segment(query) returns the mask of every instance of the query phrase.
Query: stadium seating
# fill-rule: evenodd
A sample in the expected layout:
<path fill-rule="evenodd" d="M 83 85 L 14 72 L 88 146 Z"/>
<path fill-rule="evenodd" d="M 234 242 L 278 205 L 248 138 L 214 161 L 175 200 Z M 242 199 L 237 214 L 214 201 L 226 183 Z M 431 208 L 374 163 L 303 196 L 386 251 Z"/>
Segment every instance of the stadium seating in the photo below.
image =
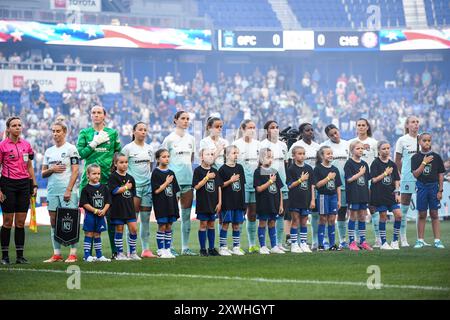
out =
<path fill-rule="evenodd" d="M 450 5 L 449 1 L 445 0 L 424 0 L 425 6 L 426 15 L 427 17 L 428 25 L 433 27 L 440 26 L 444 26 L 450 24 Z"/>

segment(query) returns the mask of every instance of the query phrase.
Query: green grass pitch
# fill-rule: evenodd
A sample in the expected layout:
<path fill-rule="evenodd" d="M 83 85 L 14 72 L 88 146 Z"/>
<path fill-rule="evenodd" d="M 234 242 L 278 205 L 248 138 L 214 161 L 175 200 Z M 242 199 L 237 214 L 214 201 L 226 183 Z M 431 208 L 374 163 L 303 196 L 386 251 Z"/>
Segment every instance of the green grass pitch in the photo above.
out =
<path fill-rule="evenodd" d="M 34 234 L 27 231 L 25 255 L 32 264 L 0 266 L 0 299 L 207 299 L 232 300 L 257 299 L 450 299 L 450 221 L 441 223 L 442 241 L 448 248 L 440 250 L 430 246 L 422 249 L 403 248 L 399 251 L 381 251 L 376 249 L 372 252 L 317 252 L 310 254 L 293 254 L 261 256 L 257 254 L 227 257 L 179 257 L 175 259 L 149 259 L 138 262 L 128 261 L 89 264 L 81 261 L 75 264 L 81 268 L 80 289 L 67 289 L 67 281 L 71 274 L 65 273 L 69 264 L 61 263 L 46 264 L 41 262 L 52 254 L 49 227 L 39 227 L 39 232 Z M 367 284 L 369 276 L 368 267 L 374 265 L 380 268 L 381 289 L 368 289 Z M 198 222 L 192 221 L 191 248 L 198 250 L 197 230 Z M 415 240 L 415 223 L 410 222 L 408 228 L 408 239 L 412 245 Z M 155 232 L 156 225 L 151 223 L 151 249 L 156 250 Z M 175 226 L 175 247 L 179 248 L 180 237 L 179 222 Z M 432 243 L 431 223 L 427 222 L 426 241 Z M 109 244 L 104 233 L 103 242 L 105 255 L 110 256 Z M 10 256 L 13 263 L 15 257 L 13 235 L 11 236 Z M 368 239 L 373 244 L 372 227 L 368 224 Z M 392 223 L 387 224 L 388 242 L 392 235 Z M 245 227 L 242 237 L 242 247 L 247 249 Z M 82 255 L 82 244 L 79 244 L 79 259 Z M 63 257 L 67 256 L 68 248 L 63 248 Z"/>

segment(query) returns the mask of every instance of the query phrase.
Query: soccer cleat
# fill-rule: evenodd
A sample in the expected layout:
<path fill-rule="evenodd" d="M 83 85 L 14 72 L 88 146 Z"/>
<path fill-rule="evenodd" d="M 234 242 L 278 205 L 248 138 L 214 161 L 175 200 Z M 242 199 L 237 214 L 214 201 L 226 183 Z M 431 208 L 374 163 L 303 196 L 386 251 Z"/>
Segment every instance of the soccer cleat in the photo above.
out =
<path fill-rule="evenodd" d="M 393 250 L 393 248 L 387 243 L 389 242 L 386 242 L 380 246 L 380 250 Z"/>
<path fill-rule="evenodd" d="M 208 255 L 208 251 L 205 249 L 200 249 L 200 256 L 203 256 L 207 257 Z"/>
<path fill-rule="evenodd" d="M 118 253 L 115 260 L 120 261 L 127 261 L 131 259 L 127 257 L 124 253 L 120 252 L 121 253 Z"/>
<path fill-rule="evenodd" d="M 295 243 L 291 245 L 291 250 L 289 250 L 293 253 L 303 253 L 303 251 L 300 246 L 296 243 Z"/>
<path fill-rule="evenodd" d="M 285 246 L 286 248 L 290 248 L 292 244 L 290 239 L 286 239 Z"/>
<path fill-rule="evenodd" d="M 317 251 L 319 251 L 320 252 L 325 250 L 325 247 L 323 245 L 319 245 L 317 249 Z"/>
<path fill-rule="evenodd" d="M 260 250 L 261 249 L 257 246 L 255 245 L 250 247 L 249 248 L 249 253 L 258 253 Z"/>
<path fill-rule="evenodd" d="M 143 260 L 135 253 L 133 253 L 131 254 L 130 255 L 128 259 L 130 260 L 137 261 Z"/>
<path fill-rule="evenodd" d="M 96 259 L 95 261 L 98 262 L 111 262 L 111 259 L 109 259 L 103 256 L 100 256 L 102 257 Z"/>
<path fill-rule="evenodd" d="M 156 258 L 157 256 L 152 253 L 154 252 L 150 251 L 152 250 L 146 249 L 142 251 L 141 256 L 143 258 Z"/>
<path fill-rule="evenodd" d="M 400 250 L 399 243 L 398 241 L 392 241 L 390 246 L 392 246 L 390 247 L 394 250 Z"/>
<path fill-rule="evenodd" d="M 260 248 L 259 251 L 260 254 L 266 255 L 270 254 L 270 250 L 265 246 L 264 246 Z"/>
<path fill-rule="evenodd" d="M 118 253 L 116 252 L 115 251 L 112 255 L 111 260 L 116 260 Z"/>
<path fill-rule="evenodd" d="M 17 257 L 16 260 L 16 264 L 29 264 L 28 260 L 23 257 Z"/>
<path fill-rule="evenodd" d="M 314 251 L 318 250 L 318 244 L 314 243 L 311 245 L 311 250 Z"/>
<path fill-rule="evenodd" d="M 65 263 L 73 263 L 78 261 L 77 256 L 75 255 L 69 255 L 67 259 L 66 258 Z"/>
<path fill-rule="evenodd" d="M 192 256 L 197 256 L 198 254 L 192 251 L 192 250 L 188 248 L 183 250 L 182 249 L 181 255 Z"/>
<path fill-rule="evenodd" d="M 328 241 L 324 241 L 324 249 L 327 250 L 328 250 L 330 246 Z"/>
<path fill-rule="evenodd" d="M 373 248 L 365 241 L 361 243 L 360 246 L 363 250 L 372 251 L 373 251 Z"/>
<path fill-rule="evenodd" d="M 229 252 L 228 248 L 224 247 L 220 247 L 219 251 L 219 255 L 224 256 L 230 256 L 233 255 Z"/>
<path fill-rule="evenodd" d="M 431 248 L 432 245 L 427 243 L 425 240 L 423 240 L 424 246 L 430 246 Z"/>
<path fill-rule="evenodd" d="M 354 241 L 350 243 L 349 248 L 350 251 L 358 251 L 360 250 L 356 242 Z"/>
<path fill-rule="evenodd" d="M 278 248 L 284 252 L 286 252 L 290 251 L 290 250 L 286 248 L 282 245 L 280 245 L 282 244 L 278 245 Z"/>
<path fill-rule="evenodd" d="M 10 261 L 9 257 L 4 257 L 6 258 L 2 258 L 0 264 L 3 265 L 10 265 Z"/>
<path fill-rule="evenodd" d="M 445 249 L 445 247 L 440 240 L 435 240 L 434 243 L 434 247 L 438 248 L 439 249 Z"/>
<path fill-rule="evenodd" d="M 312 250 L 311 250 L 306 242 L 304 242 L 300 244 L 300 246 L 301 250 L 305 253 L 312 253 Z"/>
<path fill-rule="evenodd" d="M 220 255 L 218 251 L 214 248 L 212 249 L 208 249 L 208 255 L 211 256 L 218 256 Z"/>
<path fill-rule="evenodd" d="M 376 248 L 381 248 L 382 245 L 381 240 L 380 238 L 376 238 L 376 240 L 373 246 L 371 247 Z"/>
<path fill-rule="evenodd" d="M 406 236 L 401 236 L 401 247 L 408 247 L 410 246 L 407 240 Z"/>
<path fill-rule="evenodd" d="M 174 250 L 176 249 L 170 248 L 169 251 L 170 249 L 170 253 L 176 257 L 180 255 Z"/>
<path fill-rule="evenodd" d="M 86 258 L 83 258 L 83 261 L 91 263 L 91 262 L 95 262 L 97 258 L 93 256 L 90 256 Z"/>
<path fill-rule="evenodd" d="M 54 254 L 53 256 L 48 259 L 42 262 L 47 263 L 60 262 L 64 260 L 62 256 L 60 255 Z"/>
<path fill-rule="evenodd" d="M 424 241 L 418 240 L 417 240 L 414 247 L 416 249 L 423 248 L 425 246 L 423 242 Z"/>
<path fill-rule="evenodd" d="M 345 241 L 344 241 L 340 243 L 339 246 L 341 249 L 349 249 L 349 246 L 347 242 Z"/>
<path fill-rule="evenodd" d="M 245 251 L 244 253 L 243 250 L 239 247 L 233 247 L 232 252 L 232 254 L 236 255 L 241 256 L 245 255 Z"/>
<path fill-rule="evenodd" d="M 231 250 L 227 247 L 224 248 L 230 253 L 231 256 L 233 254 L 232 250 Z"/>
<path fill-rule="evenodd" d="M 330 251 L 342 251 L 342 249 L 338 246 L 335 244 L 328 249 Z"/>
<path fill-rule="evenodd" d="M 165 254 L 167 258 L 176 258 L 176 256 L 172 254 L 170 250 L 166 249 L 164 249 Z"/>
<path fill-rule="evenodd" d="M 282 250 L 278 247 L 280 246 L 274 246 L 270 251 L 270 253 L 277 254 L 285 254 L 285 251 Z"/>

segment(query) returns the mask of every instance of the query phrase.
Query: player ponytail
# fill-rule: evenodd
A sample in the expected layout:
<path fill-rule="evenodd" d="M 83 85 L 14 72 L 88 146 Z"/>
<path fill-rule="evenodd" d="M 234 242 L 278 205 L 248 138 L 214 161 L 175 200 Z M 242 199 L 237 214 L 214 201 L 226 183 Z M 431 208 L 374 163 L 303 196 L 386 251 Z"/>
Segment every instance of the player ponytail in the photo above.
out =
<path fill-rule="evenodd" d="M 209 130 L 211 129 L 216 121 L 221 121 L 221 119 L 217 117 L 213 116 L 209 116 L 206 122 L 206 123 L 204 136 L 206 137 L 210 136 Z"/>
<path fill-rule="evenodd" d="M 367 131 L 367 135 L 368 137 L 372 137 L 372 129 L 370 124 L 368 120 L 364 118 L 360 118 L 356 121 L 358 122 L 359 121 L 364 121 L 366 124 L 368 128 Z"/>
<path fill-rule="evenodd" d="M 266 130 L 266 138 L 270 140 L 269 137 L 269 128 L 272 123 L 274 123 L 278 125 L 277 121 L 273 120 L 270 120 L 265 123 L 263 128 Z"/>
<path fill-rule="evenodd" d="M 178 111 L 175 113 L 173 123 L 176 124 L 176 120 L 178 120 L 183 113 L 187 113 L 187 112 L 183 110 L 179 110 L 181 111 Z"/>
<path fill-rule="evenodd" d="M 134 141 L 135 140 L 135 136 L 134 133 L 136 130 L 139 124 L 142 124 L 146 126 L 146 124 L 144 122 L 140 121 L 136 123 L 136 125 L 135 123 L 133 127 L 132 140 L 130 141 Z"/>
<path fill-rule="evenodd" d="M 237 133 L 236 140 L 243 137 L 243 132 L 246 128 L 249 123 L 254 121 L 250 120 L 252 119 L 244 119 L 241 123 L 239 129 Z"/>

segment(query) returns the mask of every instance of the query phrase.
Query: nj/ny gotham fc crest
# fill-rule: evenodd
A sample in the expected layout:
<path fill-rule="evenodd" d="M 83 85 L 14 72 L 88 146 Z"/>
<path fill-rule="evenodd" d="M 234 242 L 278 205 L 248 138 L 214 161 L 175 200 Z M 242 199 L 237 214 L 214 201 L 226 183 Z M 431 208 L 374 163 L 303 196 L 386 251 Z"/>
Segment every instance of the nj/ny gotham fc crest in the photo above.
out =
<path fill-rule="evenodd" d="M 387 175 L 389 176 L 385 176 L 382 181 L 383 184 L 386 185 L 391 185 L 392 181 L 391 175 Z"/>
<path fill-rule="evenodd" d="M 270 193 L 275 194 L 277 193 L 277 186 L 274 184 L 276 183 L 272 184 L 271 184 L 268 189 Z"/>
<path fill-rule="evenodd" d="M 333 179 L 331 180 L 329 180 L 326 185 L 326 188 L 329 190 L 335 190 L 335 180 Z"/>
<path fill-rule="evenodd" d="M 357 183 L 359 186 L 365 186 L 365 180 L 364 176 L 362 176 L 358 178 Z"/>
<path fill-rule="evenodd" d="M 104 205 L 104 198 L 102 194 L 98 191 L 97 190 L 93 197 L 93 207 L 98 209 L 102 209 Z"/>
<path fill-rule="evenodd" d="M 241 189 L 241 185 L 240 180 L 237 181 L 232 183 L 232 190 L 235 192 L 239 192 Z"/>
<path fill-rule="evenodd" d="M 172 184 L 169 184 L 165 189 L 165 195 L 168 197 L 172 197 L 173 195 L 173 189 Z"/>
<path fill-rule="evenodd" d="M 215 181 L 213 180 L 208 180 L 205 186 L 207 192 L 214 192 L 215 190 Z"/>
<path fill-rule="evenodd" d="M 71 245 L 77 243 L 79 238 L 80 224 L 80 211 L 76 208 L 67 208 L 57 207 L 56 218 L 55 234 L 54 239 L 58 242 L 65 246 Z"/>
<path fill-rule="evenodd" d="M 300 189 L 303 190 L 308 190 L 308 181 L 306 180 L 307 181 L 303 181 L 299 186 Z"/>
<path fill-rule="evenodd" d="M 426 176 L 428 176 L 431 172 L 432 166 L 431 164 L 427 164 L 424 169 L 423 171 L 423 175 Z"/>

